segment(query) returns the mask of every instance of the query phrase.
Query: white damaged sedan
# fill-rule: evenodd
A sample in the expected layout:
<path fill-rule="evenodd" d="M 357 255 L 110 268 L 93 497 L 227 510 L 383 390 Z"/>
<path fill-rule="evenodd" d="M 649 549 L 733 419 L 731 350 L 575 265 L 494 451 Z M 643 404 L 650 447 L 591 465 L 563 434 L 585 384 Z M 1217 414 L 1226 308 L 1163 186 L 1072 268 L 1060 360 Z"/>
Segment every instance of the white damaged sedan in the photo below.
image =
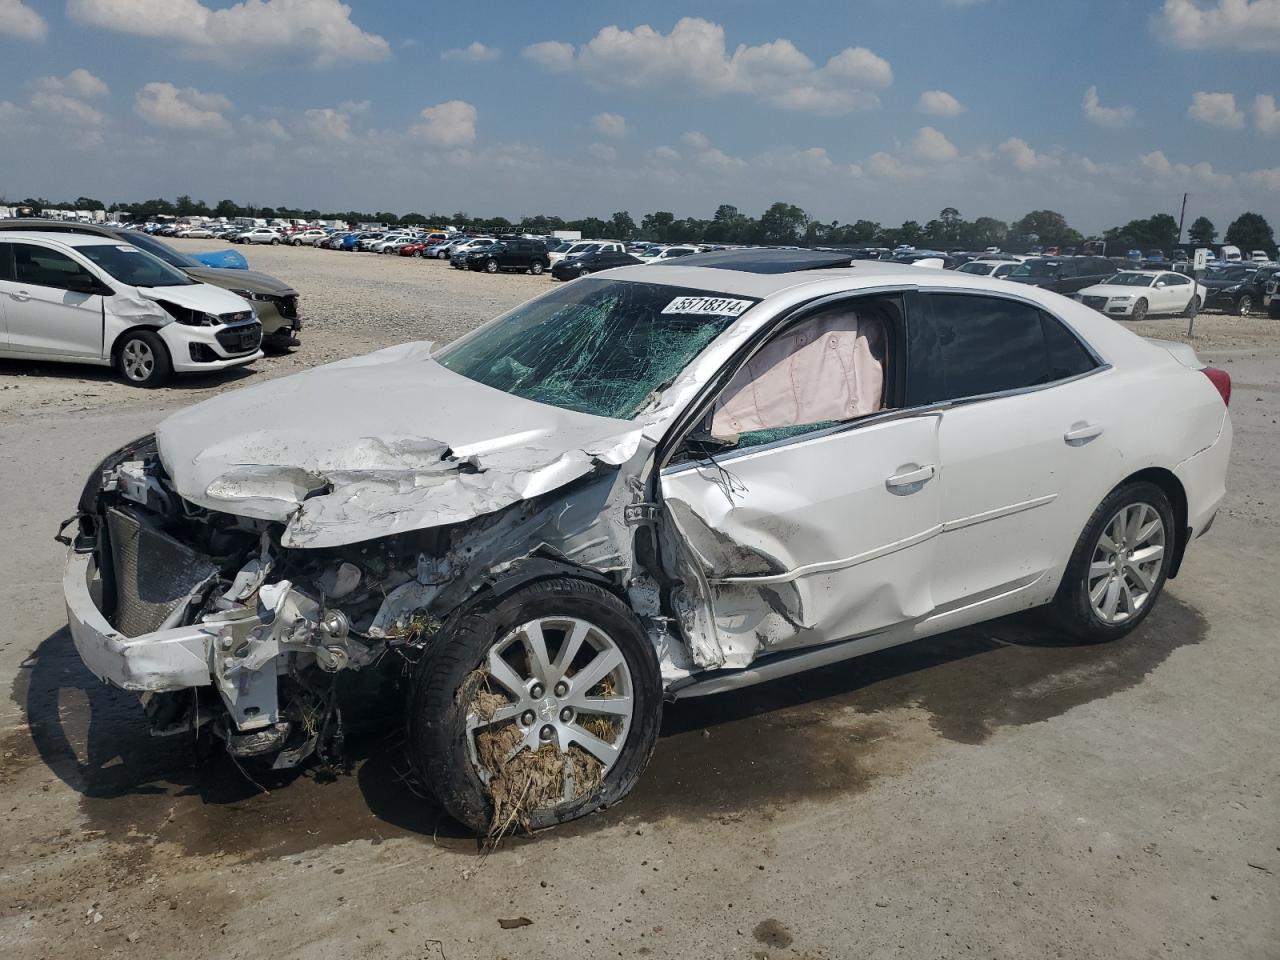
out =
<path fill-rule="evenodd" d="M 163 731 L 206 726 L 235 754 L 282 768 L 332 753 L 339 719 L 335 680 L 397 651 L 414 664 L 405 680 L 408 752 L 419 779 L 457 819 L 480 831 L 559 823 L 618 800 L 636 783 L 655 746 L 663 701 L 735 689 L 1038 606 L 1064 634 L 1091 641 L 1120 638 L 1141 622 L 1221 505 L 1231 437 L 1229 376 L 1199 362 L 1188 346 L 1143 340 L 1065 296 L 982 277 L 802 251 L 729 251 L 598 274 L 535 298 L 441 349 L 412 343 L 225 394 L 175 414 L 93 470 L 79 504 L 64 579 L 71 634 L 86 665 L 104 681 L 142 693 L 153 723 Z"/>

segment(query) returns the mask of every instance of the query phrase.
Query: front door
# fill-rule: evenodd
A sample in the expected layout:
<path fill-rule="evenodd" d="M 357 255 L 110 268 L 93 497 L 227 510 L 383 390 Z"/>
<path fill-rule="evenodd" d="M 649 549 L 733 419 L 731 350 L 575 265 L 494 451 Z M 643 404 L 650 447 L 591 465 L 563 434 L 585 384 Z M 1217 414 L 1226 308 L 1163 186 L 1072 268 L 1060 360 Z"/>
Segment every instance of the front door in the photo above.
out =
<path fill-rule="evenodd" d="M 98 359 L 103 356 L 103 299 L 101 295 L 78 292 L 67 288 L 75 283 L 75 278 L 92 278 L 92 274 L 82 265 L 61 251 L 30 242 L 13 242 L 11 246 L 13 261 L 13 280 L 0 280 L 0 294 L 3 298 L 10 351 Z"/>
<path fill-rule="evenodd" d="M 721 448 L 710 456 L 675 457 L 660 475 L 661 500 L 683 550 L 684 567 L 709 606 L 723 667 L 742 667 L 760 655 L 878 633 L 900 623 L 925 616 L 932 610 L 931 576 L 942 501 L 938 414 L 895 410 L 893 371 L 899 349 L 901 316 L 895 304 L 853 300 L 802 319 L 766 342 L 740 369 L 714 403 L 700 431 Z"/>

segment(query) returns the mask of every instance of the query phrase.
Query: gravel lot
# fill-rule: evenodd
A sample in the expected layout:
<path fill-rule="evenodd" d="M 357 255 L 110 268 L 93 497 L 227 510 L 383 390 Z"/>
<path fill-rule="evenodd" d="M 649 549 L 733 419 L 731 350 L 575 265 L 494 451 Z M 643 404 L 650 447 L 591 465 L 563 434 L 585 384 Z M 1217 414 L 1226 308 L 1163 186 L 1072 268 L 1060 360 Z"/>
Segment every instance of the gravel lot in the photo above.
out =
<path fill-rule="evenodd" d="M 1141 630 L 1120 643 L 1077 648 L 1017 620 L 966 630 L 804 677 L 669 708 L 655 760 L 633 796 L 611 811 L 480 857 L 474 841 L 404 786 L 394 728 L 379 732 L 375 715 L 356 742 L 353 773 L 330 780 L 309 772 L 264 794 L 222 759 L 196 763 L 186 743 L 149 738 L 135 699 L 101 686 L 80 666 L 64 626 L 55 525 L 71 512 L 85 474 L 106 451 L 149 429 L 168 411 L 227 388 L 408 339 L 446 340 L 555 283 L 547 277 L 466 275 L 437 262 L 282 247 L 245 250 L 254 267 L 289 280 L 303 293 L 304 346 L 234 377 L 202 378 L 150 393 L 118 385 L 105 370 L 0 362 L 0 491 L 0 604 L 9 626 L 0 637 L 0 681 L 11 696 L 0 705 L 0 952 L 13 957 L 293 957 L 322 958 L 723 957 L 1280 958 L 1280 649 L 1276 643 L 1280 451 L 1280 322 L 1202 315 L 1195 348 L 1233 374 L 1236 441 L 1226 506 Z M 1147 335 L 1179 336 L 1186 321 L 1144 322 Z M 507 930 L 499 920 L 533 921 Z"/>

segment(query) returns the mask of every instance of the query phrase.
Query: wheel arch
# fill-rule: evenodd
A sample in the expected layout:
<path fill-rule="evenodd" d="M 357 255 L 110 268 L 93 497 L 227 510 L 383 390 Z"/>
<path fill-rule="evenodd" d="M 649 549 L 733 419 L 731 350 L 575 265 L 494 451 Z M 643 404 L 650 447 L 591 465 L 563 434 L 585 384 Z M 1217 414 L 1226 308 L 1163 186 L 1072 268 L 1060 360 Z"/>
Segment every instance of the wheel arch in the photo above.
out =
<path fill-rule="evenodd" d="M 1149 467 L 1131 474 L 1118 484 L 1117 488 L 1140 482 L 1149 482 L 1160 488 L 1167 496 L 1173 509 L 1175 522 L 1173 558 L 1167 577 L 1172 580 L 1178 573 L 1189 537 L 1188 522 L 1188 505 L 1186 492 L 1181 482 L 1172 471 L 1161 467 Z"/>
<path fill-rule="evenodd" d="M 131 334 L 138 331 L 146 331 L 158 334 L 161 327 L 142 323 L 137 323 L 119 332 L 113 341 L 109 353 L 109 358 L 113 366 L 118 365 L 120 350 L 125 339 Z M 164 339 L 160 338 L 171 364 L 173 359 L 169 346 Z"/>

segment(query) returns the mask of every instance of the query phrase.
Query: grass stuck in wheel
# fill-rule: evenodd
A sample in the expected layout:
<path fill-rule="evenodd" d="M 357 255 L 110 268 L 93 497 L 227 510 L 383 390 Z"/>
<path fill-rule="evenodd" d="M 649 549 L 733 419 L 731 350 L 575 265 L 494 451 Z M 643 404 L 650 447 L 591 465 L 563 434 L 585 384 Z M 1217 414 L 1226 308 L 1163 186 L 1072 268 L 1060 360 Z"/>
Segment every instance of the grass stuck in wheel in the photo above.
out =
<path fill-rule="evenodd" d="M 554 742 L 543 743 L 536 749 L 517 749 L 529 733 L 516 718 L 474 730 L 475 758 L 493 809 L 484 845 L 491 848 L 516 830 L 532 833 L 532 817 L 537 811 L 576 801 L 595 792 L 602 785 L 604 768 L 598 759 L 574 743 L 562 754 Z M 475 670 L 466 678 L 459 691 L 459 699 L 468 702 L 468 711 L 485 724 L 512 700 L 491 685 L 487 671 Z M 617 738 L 618 719 L 600 715 L 581 715 L 579 725 L 608 743 Z M 592 691 L 598 695 L 610 696 L 614 685 L 608 677 Z"/>

